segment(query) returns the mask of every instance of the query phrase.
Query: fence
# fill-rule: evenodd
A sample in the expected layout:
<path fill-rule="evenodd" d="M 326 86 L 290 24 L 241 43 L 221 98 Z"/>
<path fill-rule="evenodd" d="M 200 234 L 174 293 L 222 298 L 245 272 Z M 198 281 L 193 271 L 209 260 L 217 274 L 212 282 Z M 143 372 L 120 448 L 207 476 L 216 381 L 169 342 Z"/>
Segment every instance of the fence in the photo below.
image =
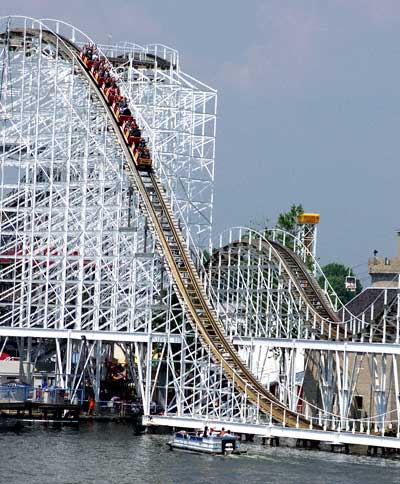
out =
<path fill-rule="evenodd" d="M 52 404 L 60 404 L 67 403 L 78 404 L 82 403 L 82 392 L 78 391 L 71 403 L 70 397 L 72 394 L 70 390 L 66 388 L 48 387 L 45 388 L 28 386 L 18 384 L 0 385 L 0 402 L 21 402 L 28 401 Z"/>

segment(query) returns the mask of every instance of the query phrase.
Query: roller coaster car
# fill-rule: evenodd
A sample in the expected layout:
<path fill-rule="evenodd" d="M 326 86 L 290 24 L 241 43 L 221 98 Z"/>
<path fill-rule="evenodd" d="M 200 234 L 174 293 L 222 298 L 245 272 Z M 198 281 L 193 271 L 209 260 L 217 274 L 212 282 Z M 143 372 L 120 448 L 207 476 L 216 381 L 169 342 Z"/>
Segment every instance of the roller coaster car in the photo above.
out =
<path fill-rule="evenodd" d="M 138 151 L 138 156 L 136 160 L 136 162 L 137 166 L 144 169 L 147 169 L 151 168 L 152 164 L 152 160 L 150 155 L 150 151 L 148 149 L 145 145 L 140 147 L 140 145 L 139 144 Z M 142 138 L 142 142 L 144 141 Z"/>
<path fill-rule="evenodd" d="M 145 158 L 141 157 L 139 152 L 137 148 L 136 148 L 134 144 L 132 144 L 131 149 L 135 163 L 139 171 L 149 171 L 152 167 L 152 160 L 149 156 L 149 158 Z"/>
<path fill-rule="evenodd" d="M 127 137 L 128 144 L 133 147 L 139 146 L 138 145 L 142 138 L 138 137 L 130 136 L 125 136 Z M 124 134 L 126 135 L 126 133 Z M 129 132 L 128 133 L 129 135 Z"/>
<path fill-rule="evenodd" d="M 150 158 L 144 158 L 138 157 L 138 160 L 137 158 L 136 163 L 138 167 L 138 169 L 147 171 L 151 169 L 152 167 L 152 159 Z"/>
<path fill-rule="evenodd" d="M 88 64 L 88 67 L 91 73 L 95 76 L 98 70 L 100 63 L 100 61 L 92 61 L 94 60 L 90 61 L 90 68 Z"/>
<path fill-rule="evenodd" d="M 115 115 L 116 115 L 116 117 L 119 112 L 119 107 L 116 103 L 115 98 L 111 106 L 111 107 Z"/>
<path fill-rule="evenodd" d="M 100 77 L 99 71 L 95 73 L 95 78 L 99 87 L 101 87 L 105 81 L 105 78 L 104 77 Z"/>
<path fill-rule="evenodd" d="M 123 123 L 122 124 L 122 129 L 126 137 L 128 137 L 130 132 L 131 127 L 131 123 L 125 122 Z M 133 117 L 133 122 L 135 121 Z"/>
<path fill-rule="evenodd" d="M 112 88 L 107 88 L 105 91 L 105 95 L 110 105 L 112 105 L 114 101 L 115 97 L 115 94 L 112 93 L 114 92 L 109 90 Z"/>
<path fill-rule="evenodd" d="M 116 116 L 118 120 L 120 125 L 123 126 L 124 123 L 127 122 L 134 120 L 132 119 L 134 118 L 130 115 L 123 115 L 118 112 L 116 115 Z"/>
<path fill-rule="evenodd" d="M 137 128 L 137 125 L 136 120 L 132 115 L 132 119 L 129 121 L 128 122 L 124 122 L 123 127 L 124 130 L 135 128 Z"/>
<path fill-rule="evenodd" d="M 132 120 L 128 122 L 124 122 L 122 126 L 124 133 L 126 137 L 130 136 L 130 134 L 134 130 L 136 130 L 138 132 L 140 132 L 140 136 L 139 137 L 141 136 L 141 131 L 138 126 L 135 118 L 132 118 Z M 136 137 L 139 135 L 131 135 L 132 136 Z"/>
<path fill-rule="evenodd" d="M 80 51 L 80 56 L 85 65 L 87 64 L 88 58 L 86 54 L 82 51 Z"/>
<path fill-rule="evenodd" d="M 86 55 L 81 52 L 80 54 L 83 62 L 89 71 L 92 69 L 94 62 L 94 61 L 89 59 Z"/>
<path fill-rule="evenodd" d="M 115 96 L 117 96 L 119 95 L 119 91 L 117 87 L 113 86 L 109 87 L 105 87 L 105 85 L 101 88 L 108 101 L 111 106 L 114 102 Z"/>
<path fill-rule="evenodd" d="M 115 102 L 115 98 L 119 95 L 119 91 L 117 87 L 112 87 L 104 88 L 103 85 L 105 81 L 105 77 L 100 77 L 99 73 L 97 69 L 98 63 L 95 66 L 95 61 L 89 60 L 86 55 L 80 52 L 80 56 L 83 62 L 91 73 L 108 101 L 124 133 L 131 150 L 137 168 L 142 171 L 149 171 L 152 167 L 152 160 L 148 151 L 148 157 L 143 157 L 137 148 L 139 144 L 143 139 L 140 137 L 129 136 L 130 130 L 130 126 L 133 121 L 136 125 L 136 120 L 130 115 L 121 115 L 119 111 L 119 105 Z"/>
<path fill-rule="evenodd" d="M 135 145 L 136 144 L 133 144 L 130 146 L 133 157 L 136 163 L 137 163 L 137 161 L 139 157 L 139 153 Z"/>

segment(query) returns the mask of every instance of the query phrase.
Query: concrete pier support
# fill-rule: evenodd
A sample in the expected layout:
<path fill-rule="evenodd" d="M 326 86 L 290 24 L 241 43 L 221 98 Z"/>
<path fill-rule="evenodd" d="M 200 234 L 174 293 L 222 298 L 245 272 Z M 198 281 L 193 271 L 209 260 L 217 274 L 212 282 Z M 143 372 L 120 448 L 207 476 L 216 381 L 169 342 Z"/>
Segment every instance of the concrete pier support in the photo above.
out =
<path fill-rule="evenodd" d="M 280 446 L 280 442 L 279 437 L 263 437 L 262 440 L 262 445 L 268 445 L 272 447 L 278 447 Z"/>

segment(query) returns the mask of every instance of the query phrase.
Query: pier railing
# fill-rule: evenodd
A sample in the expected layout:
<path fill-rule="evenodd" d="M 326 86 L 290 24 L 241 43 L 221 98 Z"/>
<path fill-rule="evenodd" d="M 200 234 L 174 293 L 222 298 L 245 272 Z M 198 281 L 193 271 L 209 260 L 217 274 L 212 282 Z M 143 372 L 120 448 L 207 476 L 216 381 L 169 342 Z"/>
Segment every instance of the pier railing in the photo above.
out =
<path fill-rule="evenodd" d="M 0 385 L 0 402 L 6 402 L 10 403 L 30 401 L 51 404 L 63 404 L 65 403 L 82 404 L 82 392 L 78 391 L 71 402 L 72 391 L 68 388 L 49 387 L 43 388 L 17 384 L 10 384 L 8 385 Z"/>

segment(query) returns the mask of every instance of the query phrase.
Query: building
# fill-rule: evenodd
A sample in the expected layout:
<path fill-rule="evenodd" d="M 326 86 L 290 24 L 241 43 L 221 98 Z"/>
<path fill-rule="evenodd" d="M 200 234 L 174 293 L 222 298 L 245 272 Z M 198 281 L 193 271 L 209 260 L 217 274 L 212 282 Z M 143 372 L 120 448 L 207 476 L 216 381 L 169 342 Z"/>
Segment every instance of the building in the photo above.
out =
<path fill-rule="evenodd" d="M 368 260 L 368 270 L 371 277 L 371 283 L 372 287 L 391 288 L 395 288 L 399 287 L 400 267 L 400 231 L 397 231 L 397 255 L 394 257 L 378 257 L 375 255 Z"/>

